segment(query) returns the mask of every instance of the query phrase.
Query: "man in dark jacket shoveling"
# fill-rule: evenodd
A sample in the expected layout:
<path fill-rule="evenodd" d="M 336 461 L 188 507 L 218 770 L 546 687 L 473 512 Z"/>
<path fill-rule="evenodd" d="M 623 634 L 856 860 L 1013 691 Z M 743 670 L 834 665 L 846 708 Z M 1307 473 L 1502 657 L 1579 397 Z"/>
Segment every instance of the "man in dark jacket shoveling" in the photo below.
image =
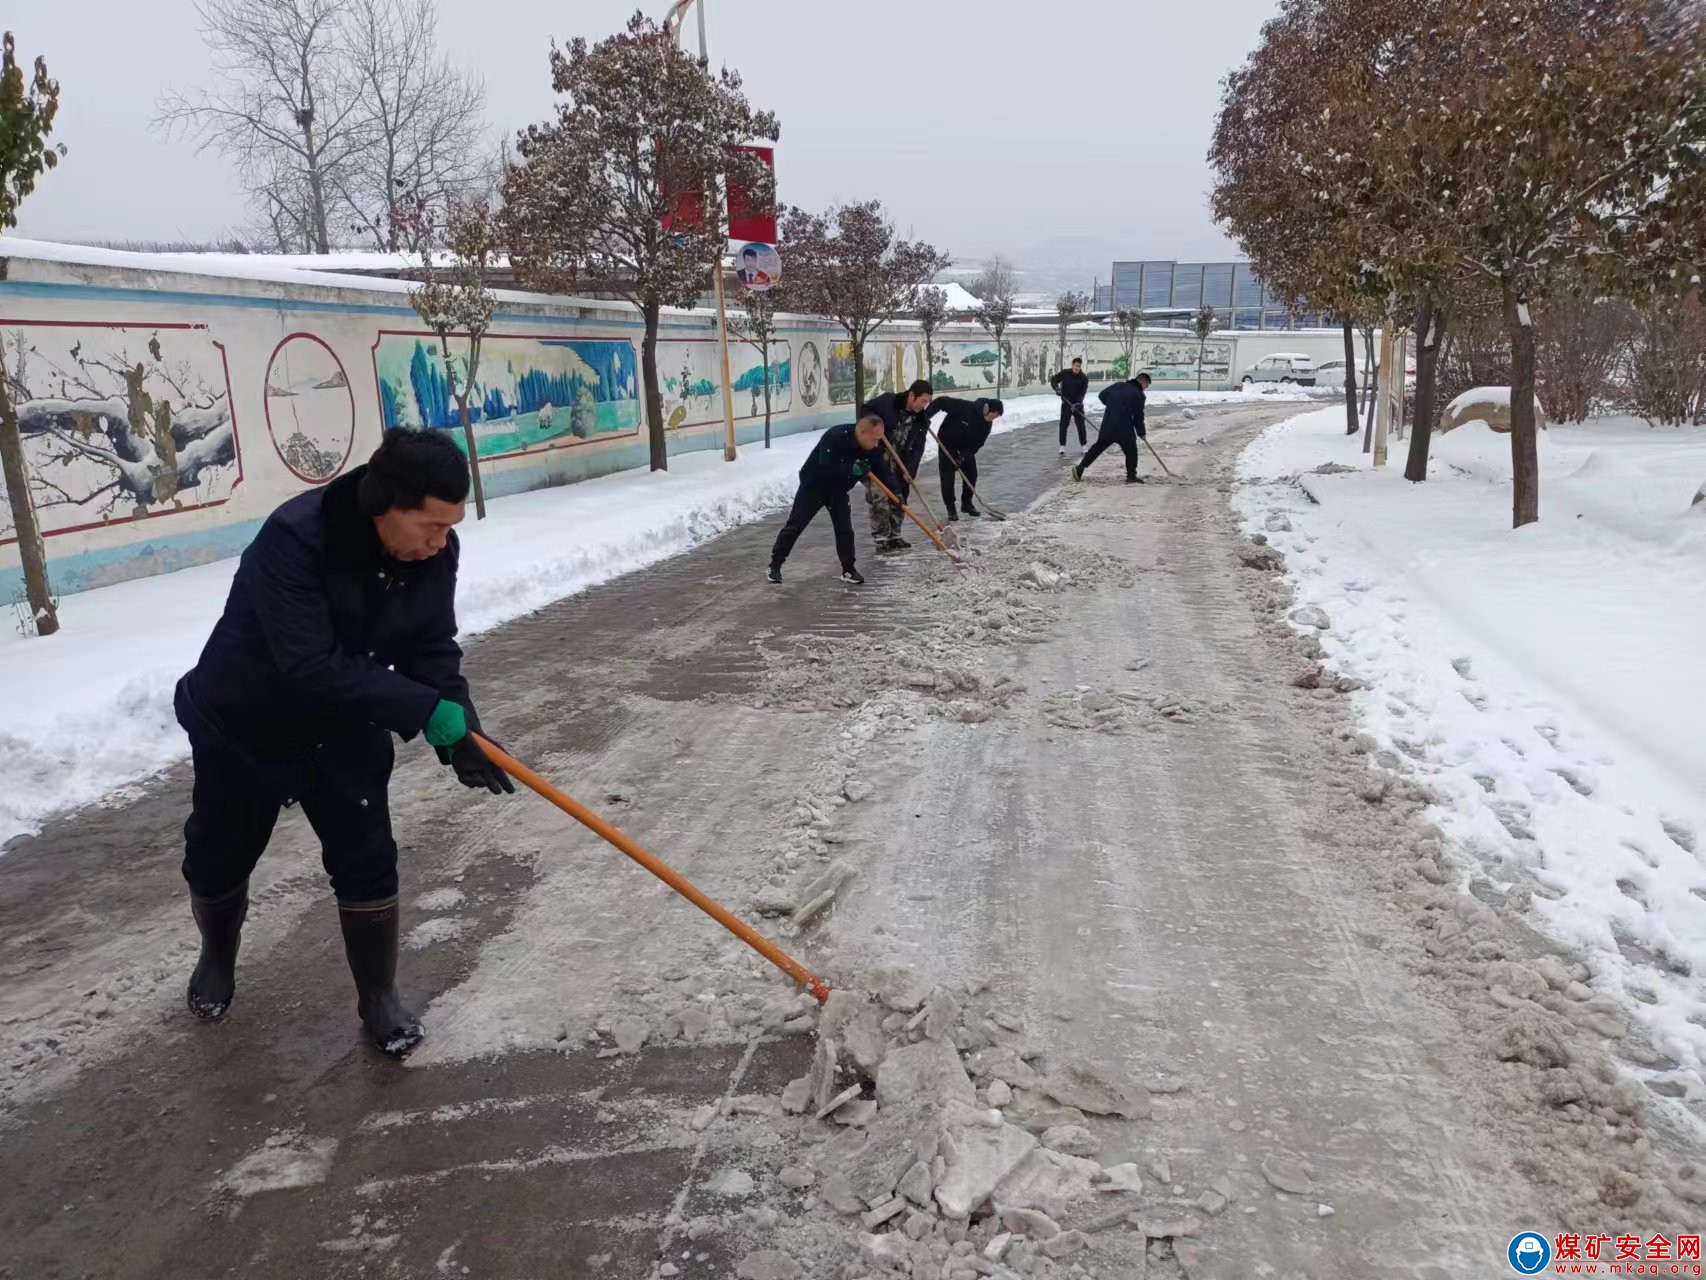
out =
<path fill-rule="evenodd" d="M 1105 408 L 1097 441 L 1072 469 L 1074 481 L 1082 480 L 1085 470 L 1109 447 L 1117 444 L 1125 455 L 1127 483 L 1141 483 L 1137 473 L 1137 438 L 1146 437 L 1145 415 L 1146 391 L 1151 381 L 1149 373 L 1140 373 L 1131 380 L 1105 388 L 1098 396 Z"/>
<path fill-rule="evenodd" d="M 188 988 L 188 1007 L 203 1020 L 218 1021 L 231 1005 L 241 928 L 247 913 L 249 876 L 269 841 L 281 809 L 299 802 L 322 847 L 366 1035 L 376 1047 L 395 1058 L 406 1055 L 422 1038 L 420 1023 L 398 997 L 399 883 L 387 794 L 394 756 L 391 738 L 423 735 L 467 787 L 514 791 L 506 775 L 485 756 L 471 733 L 480 726 L 460 666 L 454 603 L 459 551 L 453 526 L 462 519 L 469 480 L 466 461 L 446 434 L 392 430 L 366 465 L 275 509 L 241 558 L 226 605 L 196 665 L 178 684 L 174 706 L 192 745 L 195 780 L 183 866 L 203 947 Z"/>
<path fill-rule="evenodd" d="M 1082 359 L 1074 357 L 1069 369 L 1057 371 L 1050 379 L 1050 385 L 1062 399 L 1059 427 L 1060 456 L 1066 456 L 1068 422 L 1075 422 L 1080 449 L 1086 444 L 1086 421 L 1084 402 L 1089 383 L 1087 375 L 1083 372 Z"/>
<path fill-rule="evenodd" d="M 887 464 L 882 444 L 885 423 L 876 413 L 866 413 L 857 423 L 835 426 L 826 431 L 799 470 L 800 482 L 792 508 L 775 542 L 766 579 L 780 585 L 781 568 L 802 532 L 821 509 L 829 511 L 844 581 L 857 586 L 865 581 L 857 569 L 849 490 L 873 474 L 892 490 L 898 484 Z M 867 486 L 881 497 L 882 490 Z M 885 495 L 881 500 L 893 505 Z"/>
<path fill-rule="evenodd" d="M 955 475 L 959 473 L 963 513 L 972 519 L 982 515 L 975 505 L 973 490 L 978 476 L 976 456 L 988 439 L 993 425 L 1004 414 L 1004 405 L 999 399 L 985 398 L 968 401 L 949 396 L 934 397 L 929 414 L 942 413 L 945 419 L 937 433 L 940 441 L 938 464 L 947 521 L 958 521 L 955 497 Z"/>
<path fill-rule="evenodd" d="M 879 395 L 860 408 L 860 416 L 875 415 L 884 423 L 884 437 L 899 456 L 908 474 L 915 476 L 928 436 L 925 425 L 933 395 L 931 383 L 917 379 L 907 390 Z M 888 554 L 905 550 L 910 544 L 899 535 L 903 518 L 899 507 L 872 485 L 866 489 L 873 538 L 878 554 Z M 906 475 L 897 475 L 894 491 L 903 503 L 910 493 Z"/>

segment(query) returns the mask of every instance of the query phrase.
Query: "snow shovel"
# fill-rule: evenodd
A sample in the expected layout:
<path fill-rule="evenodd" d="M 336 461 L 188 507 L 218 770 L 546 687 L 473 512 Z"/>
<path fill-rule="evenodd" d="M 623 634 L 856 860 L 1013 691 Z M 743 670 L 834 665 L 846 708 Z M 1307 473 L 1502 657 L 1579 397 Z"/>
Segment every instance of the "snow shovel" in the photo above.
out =
<path fill-rule="evenodd" d="M 926 427 L 942 455 L 947 458 L 958 474 L 967 491 L 971 493 L 974 499 L 983 503 L 984 510 L 996 521 L 1004 521 L 1008 518 L 1006 514 L 985 501 L 979 496 L 975 487 L 966 476 L 956 458 L 946 447 L 932 427 L 926 422 Z"/>
<path fill-rule="evenodd" d="M 951 538 L 957 546 L 959 542 L 957 534 L 946 529 L 944 524 L 936 515 L 915 476 L 910 472 L 890 441 L 884 436 L 883 443 L 897 469 L 912 491 L 916 494 L 926 513 L 940 534 L 945 538 Z"/>
<path fill-rule="evenodd" d="M 868 477 L 889 500 L 899 507 L 949 558 L 956 568 L 964 569 L 965 566 L 958 557 L 929 526 L 924 523 L 874 472 L 869 472 Z"/>
<path fill-rule="evenodd" d="M 534 791 L 636 862 L 694 904 L 811 993 L 820 1004 L 828 1000 L 829 986 L 783 951 L 614 826 L 513 758 L 477 731 L 474 738 L 488 758 L 528 788 Z"/>
<path fill-rule="evenodd" d="M 1148 441 L 1146 436 L 1142 437 L 1145 445 L 1157 463 L 1170 480 L 1176 478 L 1169 470 L 1159 454 Z"/>

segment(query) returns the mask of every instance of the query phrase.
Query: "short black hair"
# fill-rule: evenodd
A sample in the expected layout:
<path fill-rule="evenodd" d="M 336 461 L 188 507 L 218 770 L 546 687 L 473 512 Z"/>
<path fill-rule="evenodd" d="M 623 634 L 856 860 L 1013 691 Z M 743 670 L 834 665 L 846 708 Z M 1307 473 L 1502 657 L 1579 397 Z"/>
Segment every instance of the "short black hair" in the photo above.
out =
<path fill-rule="evenodd" d="M 1082 357 L 1073 357 L 1070 363 L 1074 365 L 1082 364 Z"/>
<path fill-rule="evenodd" d="M 1147 386 L 1152 382 L 1151 376 L 1148 372 L 1144 371 L 1137 374 L 1135 380 L 1139 380 Z"/>
<path fill-rule="evenodd" d="M 358 489 L 358 502 L 362 513 L 374 518 L 393 509 L 419 510 L 429 496 L 451 504 L 465 502 L 470 486 L 469 463 L 445 430 L 392 428 L 386 431 L 381 444 L 369 460 Z"/>
<path fill-rule="evenodd" d="M 1004 403 L 999 399 L 990 398 L 985 400 L 984 404 L 986 412 L 992 410 L 998 416 L 1004 415 Z"/>
<path fill-rule="evenodd" d="M 742 257 L 751 257 L 755 259 L 759 256 L 757 249 L 748 247 L 742 250 Z"/>
<path fill-rule="evenodd" d="M 933 388 L 930 382 L 922 379 L 913 382 L 908 389 L 908 395 L 934 395 Z"/>

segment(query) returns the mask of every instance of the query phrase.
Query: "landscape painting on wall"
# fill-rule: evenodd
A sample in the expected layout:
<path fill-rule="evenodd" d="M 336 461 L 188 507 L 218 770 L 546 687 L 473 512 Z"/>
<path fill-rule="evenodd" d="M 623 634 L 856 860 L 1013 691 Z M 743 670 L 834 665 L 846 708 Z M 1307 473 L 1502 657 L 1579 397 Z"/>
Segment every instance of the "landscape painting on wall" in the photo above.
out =
<path fill-rule="evenodd" d="M 564 447 L 594 439 L 637 433 L 642 419 L 636 352 L 630 340 L 531 337 L 518 335 L 487 335 L 482 345 L 474 392 L 469 407 L 479 457 L 501 457 L 534 449 Z M 456 401 L 451 393 L 438 340 L 432 335 L 381 331 L 373 353 L 384 425 L 453 429 L 452 438 L 465 449 Z M 466 342 L 452 338 L 452 354 L 465 360 Z"/>
<path fill-rule="evenodd" d="M 657 344 L 664 422 L 669 430 L 723 421 L 720 349 L 715 341 L 664 341 Z M 737 420 L 762 417 L 765 411 L 765 366 L 758 350 L 747 342 L 731 340 L 729 348 L 734 414 Z M 779 340 L 769 343 L 770 410 L 773 416 L 791 409 L 792 391 L 791 349 L 789 341 Z"/>
<path fill-rule="evenodd" d="M 124 326 L 12 322 L 0 326 L 0 376 L 6 379 L 17 413 L 32 496 L 43 535 L 189 510 L 226 501 L 242 477 L 224 351 L 203 325 Z M 0 542 L 15 539 L 9 504 L 0 504 Z"/>
<path fill-rule="evenodd" d="M 322 484 L 342 470 L 350 456 L 354 443 L 355 407 L 347 376 L 333 349 L 314 334 L 296 333 L 283 340 L 273 353 L 267 369 L 264 408 L 268 431 L 281 460 L 293 474 L 311 484 Z"/>
<path fill-rule="evenodd" d="M 1194 384 L 1198 376 L 1199 343 L 1188 335 L 1178 340 L 1140 341 L 1134 353 L 1137 370 L 1149 372 L 1154 381 L 1189 381 Z M 1230 378 L 1232 347 L 1231 343 L 1209 340 L 1203 350 L 1201 376 L 1205 387 L 1225 384 Z"/>
<path fill-rule="evenodd" d="M 985 341 L 953 341 L 936 343 L 934 350 L 935 367 L 929 376 L 934 389 L 939 392 L 956 393 L 973 392 L 977 395 L 991 396 L 995 394 L 997 370 L 997 349 L 993 340 Z"/>

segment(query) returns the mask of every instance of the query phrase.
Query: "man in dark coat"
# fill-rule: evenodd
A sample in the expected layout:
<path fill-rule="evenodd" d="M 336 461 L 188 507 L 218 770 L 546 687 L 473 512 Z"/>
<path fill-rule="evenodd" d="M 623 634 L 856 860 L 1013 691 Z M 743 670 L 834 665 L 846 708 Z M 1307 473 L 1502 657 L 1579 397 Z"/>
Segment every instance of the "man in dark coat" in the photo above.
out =
<path fill-rule="evenodd" d="M 1082 480 L 1084 472 L 1109 446 L 1118 444 L 1126 457 L 1126 483 L 1140 483 L 1137 473 L 1137 439 L 1146 436 L 1145 417 L 1146 390 L 1151 380 L 1148 373 L 1141 373 L 1127 382 L 1114 384 L 1099 393 L 1099 398 L 1106 408 L 1097 441 L 1072 469 L 1074 481 Z"/>
<path fill-rule="evenodd" d="M 780 585 L 781 568 L 802 532 L 821 509 L 829 510 L 844 581 L 856 585 L 865 582 L 855 564 L 855 543 L 848 493 L 860 481 L 880 494 L 865 478 L 873 473 L 893 490 L 897 482 L 888 465 L 882 445 L 884 421 L 874 413 L 866 413 L 857 423 L 838 425 L 827 430 L 799 470 L 800 482 L 792 508 L 775 542 L 766 579 Z"/>
<path fill-rule="evenodd" d="M 462 517 L 470 477 L 465 459 L 445 433 L 391 430 L 366 465 L 277 507 L 242 556 L 224 609 L 197 663 L 178 683 L 174 707 L 191 743 L 196 778 L 182 864 L 203 946 L 187 991 L 190 1010 L 205 1021 L 218 1021 L 230 1006 L 250 873 L 268 844 L 281 809 L 299 802 L 322 846 L 366 1035 L 383 1052 L 401 1058 L 423 1037 L 419 1023 L 395 990 L 399 937 L 397 852 L 386 797 L 396 735 L 406 740 L 422 734 L 467 787 L 514 791 L 470 734 L 480 725 L 461 670 L 454 605 L 459 549 L 453 527 Z"/>
<path fill-rule="evenodd" d="M 947 520 L 956 522 L 955 481 L 956 469 L 961 478 L 964 515 L 975 518 L 983 514 L 975 506 L 973 489 L 978 475 L 976 456 L 989 437 L 993 423 L 1004 414 L 1004 405 L 999 399 L 985 398 L 968 401 L 949 396 L 934 397 L 929 413 L 942 412 L 944 420 L 937 433 L 940 441 L 938 464 Z"/>
<path fill-rule="evenodd" d="M 1086 421 L 1084 403 L 1089 381 L 1082 368 L 1082 359 L 1074 358 L 1069 369 L 1057 371 L 1050 379 L 1050 385 L 1062 399 L 1059 427 L 1060 456 L 1066 456 L 1068 422 L 1075 422 L 1080 449 L 1086 444 Z"/>
<path fill-rule="evenodd" d="M 929 381 L 917 380 L 905 391 L 882 394 L 861 407 L 860 416 L 875 415 L 884 423 L 886 440 L 900 456 L 908 474 L 915 476 L 928 436 L 924 423 L 934 392 Z M 866 486 L 872 534 L 878 554 L 888 554 L 905 550 L 910 544 L 899 535 L 903 516 L 899 508 L 874 486 Z M 909 491 L 905 475 L 897 476 L 896 494 L 904 503 Z"/>

